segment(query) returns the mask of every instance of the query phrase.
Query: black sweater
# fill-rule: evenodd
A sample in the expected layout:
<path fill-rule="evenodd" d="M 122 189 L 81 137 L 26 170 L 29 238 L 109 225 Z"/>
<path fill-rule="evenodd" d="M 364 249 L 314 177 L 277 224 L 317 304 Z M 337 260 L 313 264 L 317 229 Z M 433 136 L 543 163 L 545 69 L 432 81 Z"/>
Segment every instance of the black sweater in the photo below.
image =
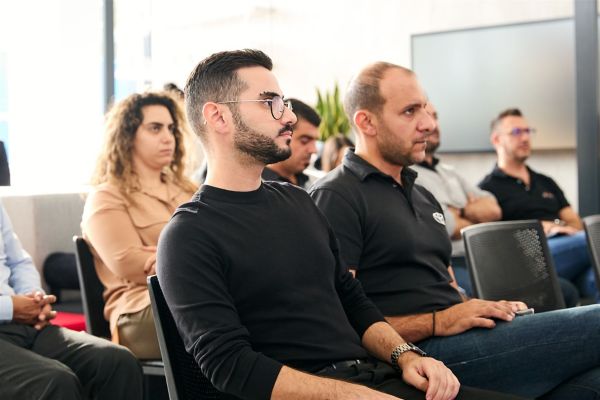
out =
<path fill-rule="evenodd" d="M 246 399 L 268 399 L 282 364 L 308 371 L 315 371 L 334 361 L 362 358 L 367 356 L 360 339 L 365 330 L 375 322 L 384 320 L 381 314 L 365 295 L 360 285 L 339 262 L 337 242 L 326 220 L 304 191 L 292 185 L 266 181 L 258 190 L 251 192 L 232 192 L 204 185 L 191 202 L 181 206 L 163 231 L 158 246 L 158 277 L 187 349 L 194 357 L 204 373 L 218 390 Z"/>

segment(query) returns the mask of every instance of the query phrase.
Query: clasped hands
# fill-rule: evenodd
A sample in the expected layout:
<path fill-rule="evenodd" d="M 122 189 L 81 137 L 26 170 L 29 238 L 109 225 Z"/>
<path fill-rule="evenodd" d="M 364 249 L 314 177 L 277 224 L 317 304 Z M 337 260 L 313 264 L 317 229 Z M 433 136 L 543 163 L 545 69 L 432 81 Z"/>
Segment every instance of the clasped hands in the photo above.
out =
<path fill-rule="evenodd" d="M 40 330 L 49 325 L 51 320 L 56 317 L 56 311 L 52 310 L 52 304 L 56 302 L 56 297 L 53 295 L 45 295 L 39 291 L 34 292 L 22 295 L 12 295 L 13 307 L 13 322 L 29 325 L 33 326 L 36 330 Z"/>

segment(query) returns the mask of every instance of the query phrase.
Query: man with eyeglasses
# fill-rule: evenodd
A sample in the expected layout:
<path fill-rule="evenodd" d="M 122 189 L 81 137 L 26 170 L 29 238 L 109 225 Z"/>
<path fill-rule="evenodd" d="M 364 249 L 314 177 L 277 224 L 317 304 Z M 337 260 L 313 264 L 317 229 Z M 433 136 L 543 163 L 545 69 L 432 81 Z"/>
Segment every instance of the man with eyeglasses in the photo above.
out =
<path fill-rule="evenodd" d="M 502 220 L 539 219 L 544 227 L 557 272 L 559 276 L 572 282 L 577 286 L 582 297 L 594 297 L 596 301 L 600 300 L 588 251 L 585 234 L 580 217 L 569 204 L 563 192 L 553 179 L 545 175 L 533 171 L 526 162 L 531 153 L 531 137 L 535 131 L 528 123 L 519 109 L 514 108 L 501 112 L 491 125 L 491 140 L 498 156 L 497 165 L 479 184 L 480 188 L 493 193 L 496 197 L 502 210 Z"/>
<path fill-rule="evenodd" d="M 159 280 L 184 342 L 204 373 L 218 390 L 227 394 L 226 398 L 259 399 L 394 399 L 389 393 L 403 398 L 452 399 L 457 395 L 459 385 L 454 375 L 441 363 L 422 354 L 416 346 L 406 343 L 386 322 L 375 306 L 367 299 L 359 283 L 339 262 L 337 242 L 326 220 L 304 190 L 288 183 L 261 181 L 263 167 L 289 158 L 292 127 L 298 119 L 282 100 L 283 94 L 273 73 L 271 59 L 258 49 L 216 53 L 199 63 L 188 79 L 185 92 L 187 114 L 205 149 L 209 168 L 205 183 L 190 202 L 181 206 L 163 231 L 158 245 L 157 270 Z M 460 398 L 494 398 L 494 394 L 461 388 Z"/>
<path fill-rule="evenodd" d="M 321 119 L 317 112 L 311 107 L 302 101 L 295 99 L 288 99 L 289 103 L 294 113 L 297 117 L 297 121 L 293 127 L 294 134 L 291 139 L 290 146 L 291 156 L 285 160 L 269 165 L 263 170 L 262 177 L 264 181 L 275 181 L 288 182 L 307 190 L 314 182 L 314 177 L 304 172 L 309 167 L 312 155 L 317 152 L 316 143 L 319 137 L 319 127 Z"/>

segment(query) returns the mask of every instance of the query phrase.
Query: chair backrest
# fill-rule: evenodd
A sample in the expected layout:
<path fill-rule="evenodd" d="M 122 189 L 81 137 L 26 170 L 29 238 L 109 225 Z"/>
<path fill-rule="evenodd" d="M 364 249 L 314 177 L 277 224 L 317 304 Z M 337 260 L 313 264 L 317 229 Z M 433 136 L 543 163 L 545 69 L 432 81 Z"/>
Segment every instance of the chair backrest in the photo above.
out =
<path fill-rule="evenodd" d="M 466 257 L 475 297 L 488 300 L 521 300 L 538 312 L 566 308 L 542 224 L 536 220 L 493 222 L 469 226 L 461 231 L 464 240 Z"/>
<path fill-rule="evenodd" d="M 81 236 L 74 236 L 73 239 L 75 245 L 78 276 L 86 321 L 86 329 L 88 333 L 98 337 L 111 338 L 109 324 L 104 317 L 104 302 L 103 295 L 104 287 L 97 275 L 94 262 L 93 256 L 87 243 Z"/>
<path fill-rule="evenodd" d="M 161 354 L 164 363 L 165 373 L 170 400 L 189 400 L 193 399 L 206 400 L 221 399 L 221 394 L 215 389 L 207 378 L 202 373 L 196 361 L 186 350 L 162 292 L 157 276 L 148 276 L 148 283 L 151 302 Z"/>
<path fill-rule="evenodd" d="M 596 283 L 600 286 L 600 214 L 596 215 L 593 215 L 583 218 L 583 222 L 585 228 L 588 245 L 589 252 L 593 263 L 596 276 Z"/>

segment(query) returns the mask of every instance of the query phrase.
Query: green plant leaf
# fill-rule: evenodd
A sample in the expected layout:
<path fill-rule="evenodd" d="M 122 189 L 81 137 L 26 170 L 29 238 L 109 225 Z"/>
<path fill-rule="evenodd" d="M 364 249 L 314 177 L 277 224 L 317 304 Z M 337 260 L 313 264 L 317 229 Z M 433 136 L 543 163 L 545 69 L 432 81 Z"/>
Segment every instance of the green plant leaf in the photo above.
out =
<path fill-rule="evenodd" d="M 322 91 L 316 88 L 317 98 L 316 109 L 322 120 L 320 127 L 320 139 L 323 141 L 332 136 L 339 134 L 347 135 L 350 130 L 350 123 L 345 113 L 341 99 L 339 87 L 336 81 L 332 91 Z"/>

